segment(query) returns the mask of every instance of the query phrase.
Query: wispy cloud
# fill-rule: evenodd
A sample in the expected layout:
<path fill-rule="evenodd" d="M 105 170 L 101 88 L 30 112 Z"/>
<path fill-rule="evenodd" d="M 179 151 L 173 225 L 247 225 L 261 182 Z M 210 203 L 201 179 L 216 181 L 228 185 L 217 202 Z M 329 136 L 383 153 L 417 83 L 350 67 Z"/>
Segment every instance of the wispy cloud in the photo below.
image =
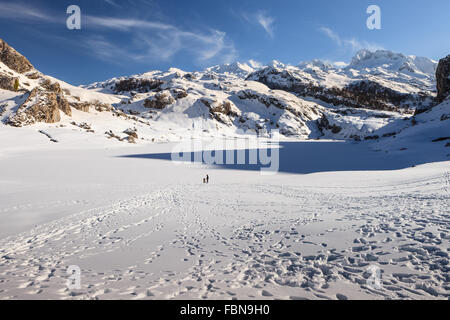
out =
<path fill-rule="evenodd" d="M 135 51 L 129 53 L 130 57 L 139 60 L 144 61 L 149 59 L 167 61 L 177 54 L 183 51 L 191 53 L 199 64 L 203 64 L 208 62 L 227 63 L 236 58 L 236 50 L 233 43 L 228 39 L 226 33 L 213 29 L 208 29 L 201 31 L 185 31 L 173 25 L 159 22 L 154 22 L 145 20 L 87 16 L 85 19 L 86 24 L 94 28 L 110 29 L 132 34 L 132 41 L 134 45 Z M 108 52 L 114 47 L 113 43 L 109 41 L 109 45 L 106 45 L 107 39 L 102 37 L 99 47 L 99 56 L 108 56 L 100 52 L 105 48 Z"/>
<path fill-rule="evenodd" d="M 256 18 L 258 22 L 264 29 L 269 35 L 270 37 L 274 37 L 273 25 L 275 21 L 275 19 L 263 12 L 258 12 L 256 16 Z"/>
<path fill-rule="evenodd" d="M 384 48 L 380 45 L 376 44 L 365 41 L 361 41 L 355 38 L 343 38 L 338 34 L 334 31 L 327 27 L 321 27 L 319 30 L 334 42 L 337 46 L 346 50 L 350 50 L 353 52 L 363 49 L 367 49 L 372 51 Z"/>
<path fill-rule="evenodd" d="M 200 30 L 188 30 L 182 29 L 173 24 L 150 20 L 87 15 L 82 14 L 82 30 L 95 31 L 96 35 L 79 34 L 80 41 L 76 43 L 90 54 L 100 59 L 116 62 L 121 59 L 125 62 L 132 60 L 138 62 L 149 63 L 161 61 L 168 61 L 178 54 L 185 53 L 190 55 L 200 65 L 205 65 L 209 63 L 227 63 L 237 58 L 237 52 L 233 43 L 227 36 L 225 32 L 205 27 Z M 65 15 L 58 16 L 53 13 L 27 5 L 0 2 L 0 17 L 11 20 L 29 21 L 33 24 L 37 20 L 47 23 L 61 23 L 61 28 L 65 28 Z M 109 31 L 116 31 L 122 34 L 115 34 L 113 39 Z M 112 5 L 117 4 L 114 0 L 104 0 Z"/>
<path fill-rule="evenodd" d="M 267 34 L 272 38 L 274 37 L 274 26 L 275 20 L 274 18 L 263 11 L 259 11 L 255 14 L 256 13 L 246 13 L 248 12 L 236 13 L 236 12 L 232 10 L 231 12 L 237 17 L 244 20 L 245 22 L 253 24 L 262 27 Z"/>
<path fill-rule="evenodd" d="M 111 17 L 103 17 L 84 15 L 83 18 L 84 23 L 88 26 L 95 27 L 99 27 L 108 29 L 112 29 L 124 31 L 130 31 L 133 29 L 145 29 L 168 30 L 176 30 L 177 28 L 169 24 L 162 23 L 136 19 L 127 19 Z"/>
<path fill-rule="evenodd" d="M 1 8 L 0 13 L 0 17 L 5 19 L 18 20 L 26 20 L 35 22 L 39 21 L 44 22 L 59 22 L 64 20 L 62 19 L 58 19 L 54 16 L 48 13 L 41 9 L 33 7 L 19 3 L 0 2 L 0 6 Z"/>
<path fill-rule="evenodd" d="M 106 3 L 115 7 L 119 7 L 121 6 L 114 1 L 116 0 L 104 0 Z"/>

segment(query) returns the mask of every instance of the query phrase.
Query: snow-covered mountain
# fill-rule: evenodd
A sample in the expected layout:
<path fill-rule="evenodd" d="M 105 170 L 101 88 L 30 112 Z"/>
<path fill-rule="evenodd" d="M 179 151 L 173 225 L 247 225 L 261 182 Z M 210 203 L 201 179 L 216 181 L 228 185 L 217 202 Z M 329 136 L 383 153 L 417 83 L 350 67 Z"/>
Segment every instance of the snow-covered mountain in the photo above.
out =
<path fill-rule="evenodd" d="M 364 70 L 369 73 L 377 73 L 383 70 L 408 74 L 415 74 L 416 78 L 422 75 L 427 78 L 433 78 L 436 72 L 437 62 L 433 60 L 424 57 L 408 56 L 390 51 L 384 50 L 378 50 L 374 52 L 367 50 L 360 50 L 353 58 L 350 64 L 347 68 L 348 69 Z"/>
<path fill-rule="evenodd" d="M 428 107 L 434 98 L 436 85 L 435 78 L 436 62 L 430 59 L 411 56 L 406 56 L 383 50 L 372 52 L 364 50 L 358 52 L 346 68 L 338 68 L 330 64 L 318 60 L 302 63 L 297 66 L 287 66 L 283 67 L 269 66 L 253 73 L 247 79 L 261 82 L 274 89 L 279 89 L 291 92 L 303 97 L 311 97 L 337 106 L 342 105 L 354 108 L 363 108 L 394 111 L 405 111 Z"/>
<path fill-rule="evenodd" d="M 235 63 L 211 67 L 199 72 L 188 72 L 173 68 L 166 71 L 153 71 L 127 77 L 120 77 L 79 87 L 75 87 L 57 79 L 45 75 L 34 68 L 28 60 L 2 41 L 3 58 L 0 63 L 0 118 L 3 125 L 22 126 L 40 126 L 44 123 L 62 130 L 69 128 L 93 135 L 136 143 L 142 141 L 177 141 L 199 133 L 203 136 L 233 136 L 244 131 L 254 134 L 265 135 L 273 130 L 279 130 L 284 137 L 303 139 L 330 138 L 361 140 L 373 136 L 376 131 L 413 115 L 416 109 L 426 110 L 435 104 L 436 84 L 435 74 L 437 63 L 430 59 L 404 55 L 382 50 L 374 52 L 363 50 L 357 53 L 348 66 L 341 68 L 319 60 L 301 63 L 297 66 L 290 66 L 274 60 L 265 67 L 247 63 Z M 13 88 L 17 80 L 19 88 Z"/>
<path fill-rule="evenodd" d="M 234 63 L 214 66 L 208 68 L 204 71 L 209 72 L 221 74 L 228 74 L 235 75 L 239 77 L 244 78 L 255 71 L 256 71 L 256 68 L 251 67 L 249 64 L 245 63 L 236 62 Z"/>

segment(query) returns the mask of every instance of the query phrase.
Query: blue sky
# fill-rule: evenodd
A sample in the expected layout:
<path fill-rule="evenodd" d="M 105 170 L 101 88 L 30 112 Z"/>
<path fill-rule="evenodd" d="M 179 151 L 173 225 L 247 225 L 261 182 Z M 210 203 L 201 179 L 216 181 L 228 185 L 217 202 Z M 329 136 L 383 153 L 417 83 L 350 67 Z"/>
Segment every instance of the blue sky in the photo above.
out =
<path fill-rule="evenodd" d="M 343 0 L 339 1 L 321 0 L 306 1 L 300 0 L 230 0 L 226 1 L 210 0 L 193 0 L 187 1 L 159 0 L 52 0 L 12 1 L 0 0 L 0 37 L 28 57 L 35 66 L 43 72 L 74 84 L 81 84 L 105 80 L 112 77 L 140 73 L 154 69 L 165 70 L 171 67 L 177 67 L 188 71 L 199 70 L 212 65 L 236 61 L 252 61 L 264 63 L 274 60 L 292 64 L 317 58 L 333 62 L 349 62 L 356 51 L 363 48 L 376 49 L 381 48 L 403 53 L 429 57 L 436 60 L 450 53 L 450 0 L 421 1 L 417 0 Z M 81 30 L 68 30 L 66 26 L 66 8 L 74 3 L 81 8 Z M 374 4 L 381 8 L 381 30 L 370 30 L 366 27 L 367 7 Z"/>

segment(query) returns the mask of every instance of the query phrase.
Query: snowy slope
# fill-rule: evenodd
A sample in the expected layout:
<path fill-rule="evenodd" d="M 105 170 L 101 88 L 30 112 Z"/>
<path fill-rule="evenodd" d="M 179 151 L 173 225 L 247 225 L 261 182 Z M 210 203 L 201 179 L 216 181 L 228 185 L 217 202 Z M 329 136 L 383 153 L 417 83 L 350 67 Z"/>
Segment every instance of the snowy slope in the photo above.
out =
<path fill-rule="evenodd" d="M 226 71 L 219 73 L 219 68 L 213 68 L 204 72 L 187 73 L 177 69 L 171 69 L 166 72 L 155 71 L 129 77 L 111 79 L 103 83 L 92 84 L 84 87 L 99 92 L 108 92 L 122 98 L 122 103 L 115 106 L 125 112 L 137 115 L 147 120 L 160 131 L 169 128 L 178 130 L 181 134 L 195 127 L 208 131 L 213 135 L 233 134 L 238 130 L 249 131 L 260 134 L 276 129 L 280 130 L 283 135 L 304 138 L 318 135 L 315 121 L 320 117 L 322 108 L 311 102 L 306 101 L 286 92 L 268 89 L 264 84 L 251 81 L 245 81 L 234 73 Z M 166 96 L 167 103 L 158 104 L 161 96 Z M 156 83 L 156 87 L 148 86 L 149 82 Z M 156 101 L 153 105 L 150 101 Z"/>
<path fill-rule="evenodd" d="M 114 148 L 103 142 L 94 147 L 83 140 L 69 142 L 63 138 L 59 144 L 47 143 L 46 136 L 34 134 L 33 128 L 0 127 L 0 272 L 1 282 L 0 299 L 233 299 L 448 299 L 449 293 L 449 179 L 450 162 L 437 162 L 418 166 L 407 150 L 400 154 L 380 152 L 371 144 L 330 141 L 293 141 L 282 144 L 280 174 L 262 177 L 258 171 L 216 166 L 178 165 L 163 156 L 173 151 L 174 144 L 170 143 Z M 81 268 L 81 288 L 67 288 L 67 268 L 74 265 Z M 367 281 L 372 266 L 381 270 L 380 286 L 373 286 Z M 428 143 L 419 151 L 432 156 L 434 146 Z M 202 184 L 201 178 L 208 174 L 212 178 L 209 185 Z M 5 135 L 16 139 L 3 139 Z"/>
<path fill-rule="evenodd" d="M 411 119 L 397 120 L 373 133 L 386 139 L 379 140 L 376 144 L 380 150 L 397 153 L 410 153 L 411 159 L 425 159 L 423 161 L 430 159 L 444 161 L 450 160 L 450 100 L 447 100 L 426 112 L 420 114 Z"/>

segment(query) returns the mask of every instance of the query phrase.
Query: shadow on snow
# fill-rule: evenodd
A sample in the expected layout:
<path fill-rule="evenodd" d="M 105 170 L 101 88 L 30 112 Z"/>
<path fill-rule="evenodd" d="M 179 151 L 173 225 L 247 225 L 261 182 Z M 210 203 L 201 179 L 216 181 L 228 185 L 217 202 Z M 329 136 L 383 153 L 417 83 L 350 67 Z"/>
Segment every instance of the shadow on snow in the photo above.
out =
<path fill-rule="evenodd" d="M 433 154 L 423 154 L 419 157 L 411 157 L 411 154 L 406 152 L 399 152 L 387 153 L 383 151 L 371 149 L 371 143 L 358 143 L 346 141 L 302 141 L 298 142 L 279 142 L 279 165 L 278 172 L 296 174 L 305 174 L 321 172 L 344 171 L 362 171 L 395 170 L 407 168 L 416 165 L 437 161 L 445 161 L 445 159 L 437 159 L 433 158 Z M 259 151 L 246 149 L 245 154 L 246 164 L 226 164 L 226 153 L 224 150 L 224 164 L 214 164 L 213 167 L 238 170 L 258 170 L 269 167 L 271 165 L 253 164 L 248 164 L 249 154 L 253 151 Z M 147 154 L 139 154 L 125 155 L 120 157 L 127 158 L 132 158 L 156 160 L 172 160 L 172 153 L 149 153 Z M 193 163 L 208 163 L 203 160 L 202 151 L 195 152 L 190 152 L 185 156 Z M 269 160 L 275 160 L 270 151 L 267 154 Z M 234 159 L 237 159 L 237 150 L 234 150 Z M 201 159 L 204 161 L 194 161 L 194 159 Z M 214 151 L 205 151 L 210 152 L 215 155 Z M 258 152 L 258 164 L 260 162 Z"/>

